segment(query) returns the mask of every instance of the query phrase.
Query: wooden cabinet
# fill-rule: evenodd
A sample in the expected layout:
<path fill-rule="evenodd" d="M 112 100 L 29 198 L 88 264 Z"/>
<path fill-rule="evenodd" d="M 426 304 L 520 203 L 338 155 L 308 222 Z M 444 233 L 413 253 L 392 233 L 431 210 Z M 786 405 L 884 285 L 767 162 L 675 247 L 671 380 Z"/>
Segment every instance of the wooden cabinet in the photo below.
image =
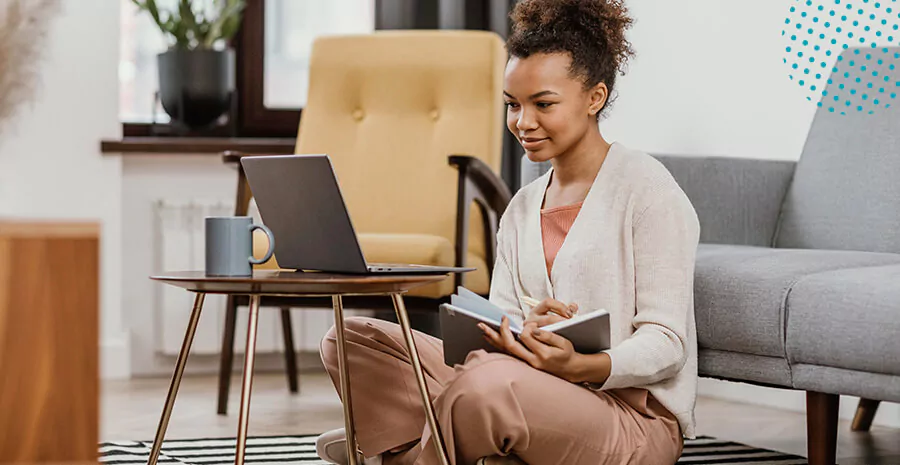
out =
<path fill-rule="evenodd" d="M 99 228 L 96 224 L 11 221 L 0 221 L 0 463 L 75 462 L 96 462 L 98 437 L 99 372 L 98 365 L 99 261 Z"/>

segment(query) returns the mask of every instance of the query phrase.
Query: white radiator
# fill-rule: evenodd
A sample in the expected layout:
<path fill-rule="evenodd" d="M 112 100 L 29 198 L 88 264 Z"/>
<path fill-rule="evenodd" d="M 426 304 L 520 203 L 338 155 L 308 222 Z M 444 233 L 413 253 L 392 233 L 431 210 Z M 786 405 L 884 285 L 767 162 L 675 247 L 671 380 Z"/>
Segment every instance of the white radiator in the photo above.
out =
<path fill-rule="evenodd" d="M 156 201 L 153 209 L 155 236 L 155 272 L 185 270 L 203 270 L 205 265 L 205 241 L 204 218 L 208 216 L 228 216 L 233 214 L 233 206 L 228 202 L 215 200 L 195 199 L 187 201 L 163 199 Z M 166 355 L 177 355 L 181 347 L 193 304 L 193 294 L 173 286 L 156 286 L 155 317 L 156 351 Z M 224 329 L 226 297 L 219 295 L 207 295 L 191 351 L 192 354 L 216 354 L 220 351 L 222 333 Z M 292 314 L 294 342 L 298 351 L 317 351 L 321 339 L 334 322 L 330 309 L 293 309 Z M 263 307 L 260 312 L 257 343 L 257 353 L 282 352 L 284 348 L 279 308 Z M 235 352 L 240 353 L 244 352 L 248 312 L 246 306 L 239 309 L 235 335 Z M 251 203 L 251 214 L 259 223 L 259 217 L 255 205 Z"/>

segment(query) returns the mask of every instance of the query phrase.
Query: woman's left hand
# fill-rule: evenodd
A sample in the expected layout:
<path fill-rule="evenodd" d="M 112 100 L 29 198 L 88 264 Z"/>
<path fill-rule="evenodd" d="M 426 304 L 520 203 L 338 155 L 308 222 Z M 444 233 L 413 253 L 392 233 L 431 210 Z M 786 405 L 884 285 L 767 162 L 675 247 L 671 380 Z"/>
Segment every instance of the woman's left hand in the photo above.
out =
<path fill-rule="evenodd" d="M 541 330 L 533 323 L 526 324 L 520 336 L 521 342 L 517 341 L 509 328 L 509 319 L 504 316 L 499 333 L 486 325 L 479 323 L 479 327 L 484 333 L 486 340 L 497 349 L 521 359 L 535 368 L 549 373 L 571 382 L 576 382 L 579 353 L 575 352 L 572 343 L 563 337 L 548 331 Z"/>

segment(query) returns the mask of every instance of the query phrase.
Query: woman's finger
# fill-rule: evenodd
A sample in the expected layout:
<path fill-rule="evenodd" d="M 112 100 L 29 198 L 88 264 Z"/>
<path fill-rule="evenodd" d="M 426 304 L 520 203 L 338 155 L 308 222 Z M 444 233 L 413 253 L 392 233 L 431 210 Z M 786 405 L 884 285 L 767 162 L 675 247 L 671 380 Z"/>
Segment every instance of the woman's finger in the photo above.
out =
<path fill-rule="evenodd" d="M 572 343 L 563 337 L 552 332 L 538 329 L 534 329 L 530 332 L 529 336 L 543 344 L 547 347 L 547 346 L 563 350 L 568 350 Z"/>
<path fill-rule="evenodd" d="M 536 324 L 537 327 L 541 327 L 545 326 L 562 321 L 565 321 L 566 319 L 554 313 L 551 313 L 546 315 L 536 317 L 531 321 Z"/>
<path fill-rule="evenodd" d="M 553 346 L 549 346 L 533 336 L 533 332 L 537 329 L 532 326 L 529 326 L 524 330 L 520 336 L 520 340 L 528 350 L 536 355 L 545 361 L 550 355 L 548 351 Z"/>
<path fill-rule="evenodd" d="M 503 346 L 503 342 L 498 333 L 492 328 L 482 323 L 479 323 L 478 326 L 482 331 L 486 340 L 494 347 L 501 350 L 506 350 Z"/>
<path fill-rule="evenodd" d="M 508 347 L 515 343 L 516 343 L 515 338 L 512 333 L 509 327 L 509 318 L 504 316 L 502 319 L 500 329 L 500 336 L 504 344 Z"/>
<path fill-rule="evenodd" d="M 509 321 L 507 317 L 504 317 L 500 329 L 500 335 L 507 353 L 521 359 L 534 366 L 538 366 L 539 361 L 536 355 L 531 352 L 519 342 L 515 338 L 509 328 Z"/>
<path fill-rule="evenodd" d="M 553 313 L 567 319 L 572 317 L 577 311 L 577 305 L 575 304 L 567 305 L 557 300 L 548 298 L 543 301 L 532 309 L 531 313 L 537 315 L 545 315 L 549 313 Z"/>

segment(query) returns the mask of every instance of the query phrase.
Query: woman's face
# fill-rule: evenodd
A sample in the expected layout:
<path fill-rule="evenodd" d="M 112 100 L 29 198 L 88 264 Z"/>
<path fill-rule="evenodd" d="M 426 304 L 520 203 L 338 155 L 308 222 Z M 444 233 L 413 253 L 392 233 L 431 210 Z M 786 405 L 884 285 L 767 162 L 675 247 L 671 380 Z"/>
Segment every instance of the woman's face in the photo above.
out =
<path fill-rule="evenodd" d="M 507 105 L 507 126 L 520 142 L 530 160 L 537 162 L 546 161 L 565 153 L 577 144 L 591 130 L 597 130 L 596 116 L 606 99 L 606 86 L 601 83 L 591 89 L 585 89 L 582 81 L 570 75 L 571 57 L 566 53 L 533 54 L 527 58 L 511 58 L 506 66 L 504 98 Z"/>

